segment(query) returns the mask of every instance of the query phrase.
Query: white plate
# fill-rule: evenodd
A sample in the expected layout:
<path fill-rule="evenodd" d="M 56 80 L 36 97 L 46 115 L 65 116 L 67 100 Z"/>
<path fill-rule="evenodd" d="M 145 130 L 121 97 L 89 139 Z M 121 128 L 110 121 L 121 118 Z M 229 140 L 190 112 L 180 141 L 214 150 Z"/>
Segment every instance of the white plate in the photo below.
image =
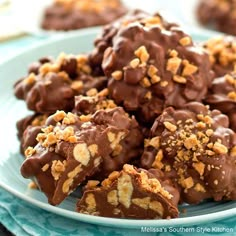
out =
<path fill-rule="evenodd" d="M 20 198 L 34 205 L 46 210 L 62 216 L 75 219 L 81 221 L 101 225 L 128 228 L 138 228 L 148 226 L 158 227 L 167 226 L 177 226 L 196 225 L 218 220 L 236 215 L 236 201 L 224 202 L 205 202 L 198 205 L 188 206 L 180 206 L 180 212 L 184 207 L 187 213 L 180 213 L 180 218 L 168 220 L 138 220 L 118 219 L 106 218 L 81 214 L 74 211 L 77 198 L 73 194 L 69 197 L 59 206 L 55 207 L 48 204 L 46 198 L 43 193 L 28 188 L 29 180 L 24 179 L 20 174 L 19 170 L 23 159 L 19 152 L 19 143 L 16 136 L 16 129 L 15 127 L 16 121 L 28 114 L 26 107 L 24 102 L 16 100 L 13 94 L 13 85 L 16 80 L 26 74 L 26 69 L 28 64 L 42 56 L 49 55 L 56 56 L 62 51 L 75 54 L 81 52 L 86 52 L 92 49 L 94 37 L 98 34 L 99 29 L 87 29 L 74 33 L 68 34 L 68 37 L 64 39 L 50 40 L 44 43 L 17 55 L 13 58 L 0 65 L 0 97 L 1 111 L 0 122 L 1 126 L 0 139 L 0 148 L 1 152 L 0 161 L 0 186 Z M 193 37 L 198 40 L 206 40 L 209 36 L 199 35 Z"/>

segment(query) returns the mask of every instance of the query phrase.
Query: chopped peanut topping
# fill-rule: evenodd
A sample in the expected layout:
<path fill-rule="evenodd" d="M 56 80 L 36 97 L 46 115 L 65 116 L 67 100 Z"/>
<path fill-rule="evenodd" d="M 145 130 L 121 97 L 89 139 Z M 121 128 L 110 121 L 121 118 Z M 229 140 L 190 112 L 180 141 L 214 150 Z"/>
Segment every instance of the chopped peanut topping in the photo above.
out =
<path fill-rule="evenodd" d="M 174 125 L 171 123 L 167 121 L 165 122 L 164 123 L 165 127 L 172 132 L 176 131 L 177 127 L 178 126 Z"/>
<path fill-rule="evenodd" d="M 32 181 L 28 184 L 28 188 L 33 189 L 38 189 L 38 188 L 37 184 L 33 181 Z"/>
<path fill-rule="evenodd" d="M 197 183 L 194 188 L 197 192 L 206 192 L 205 188 L 201 185 L 202 184 Z"/>
<path fill-rule="evenodd" d="M 146 97 L 149 101 L 152 97 L 152 94 L 149 90 L 145 95 L 145 99 Z"/>
<path fill-rule="evenodd" d="M 163 164 L 161 161 L 162 161 L 163 157 L 163 151 L 160 149 L 158 152 L 152 165 L 152 167 L 159 169 L 162 169 L 164 165 Z"/>
<path fill-rule="evenodd" d="M 192 149 L 198 145 L 198 140 L 195 134 L 191 134 L 193 135 L 189 135 L 191 136 L 187 138 L 186 139 L 184 142 L 184 146 L 188 149 Z"/>
<path fill-rule="evenodd" d="M 153 17 L 145 18 L 143 21 L 146 27 L 150 27 L 154 25 L 161 25 L 162 21 L 160 17 L 156 16 Z"/>
<path fill-rule="evenodd" d="M 53 119 L 57 122 L 61 121 L 62 120 L 63 120 L 66 115 L 67 114 L 63 111 L 58 111 L 53 115 Z"/>
<path fill-rule="evenodd" d="M 24 83 L 29 84 L 30 84 L 34 83 L 36 79 L 36 75 L 33 73 L 31 73 L 28 75 L 29 76 L 24 79 Z"/>
<path fill-rule="evenodd" d="M 198 71 L 198 67 L 194 65 L 190 64 L 187 60 L 187 62 L 185 62 L 185 66 L 182 73 L 183 76 L 189 76 L 197 72 Z"/>
<path fill-rule="evenodd" d="M 153 75 L 157 75 L 155 74 L 159 71 L 158 70 L 154 65 L 150 65 L 148 69 L 148 72 L 147 72 L 150 77 L 152 77 Z"/>
<path fill-rule="evenodd" d="M 87 115 L 81 115 L 80 118 L 81 121 L 86 122 L 90 121 L 92 116 L 91 115 L 91 114 Z"/>
<path fill-rule="evenodd" d="M 83 89 L 84 85 L 82 81 L 73 81 L 71 85 L 71 87 L 73 90 L 80 91 Z"/>
<path fill-rule="evenodd" d="M 46 164 L 41 168 L 43 172 L 47 171 L 49 168 L 50 167 L 48 163 Z"/>
<path fill-rule="evenodd" d="M 97 144 L 93 144 L 89 146 L 88 145 L 88 149 L 92 157 L 94 157 L 98 152 L 98 145 Z"/>
<path fill-rule="evenodd" d="M 133 59 L 130 63 L 130 66 L 135 69 L 136 68 L 137 68 L 140 63 L 140 60 L 137 58 Z"/>
<path fill-rule="evenodd" d="M 116 71 L 111 74 L 112 78 L 114 78 L 116 80 L 121 80 L 122 79 L 122 75 L 123 75 L 122 71 L 117 71 L 119 70 Z"/>
<path fill-rule="evenodd" d="M 155 84 L 161 81 L 161 78 L 159 76 L 155 75 L 154 74 L 151 78 L 151 83 L 154 84 Z"/>
<path fill-rule="evenodd" d="M 89 90 L 86 92 L 86 95 L 91 97 L 97 95 L 98 93 L 97 89 L 95 88 L 93 88 Z"/>
<path fill-rule="evenodd" d="M 25 151 L 24 153 L 26 158 L 27 158 L 33 155 L 36 151 L 33 147 L 28 147 Z"/>
<path fill-rule="evenodd" d="M 234 85 L 235 84 L 235 80 L 234 80 L 233 76 L 229 75 L 231 74 L 226 74 L 225 76 L 225 80 L 230 84 Z"/>
<path fill-rule="evenodd" d="M 234 91 L 230 92 L 226 95 L 229 97 L 229 98 L 235 101 L 236 101 L 236 92 Z"/>
<path fill-rule="evenodd" d="M 218 142 L 215 142 L 213 147 L 213 151 L 214 151 L 219 154 L 226 154 L 228 152 L 228 148 L 222 144 Z"/>
<path fill-rule="evenodd" d="M 182 38 L 179 40 L 179 41 L 182 46 L 187 46 L 191 44 L 191 38 L 187 36 Z"/>
<path fill-rule="evenodd" d="M 183 60 L 177 57 L 174 57 L 169 59 L 168 58 L 166 70 L 170 71 L 171 73 L 175 75 L 176 73 L 177 75 L 177 73 L 182 61 Z"/>
<path fill-rule="evenodd" d="M 86 188 L 90 188 L 88 189 L 96 187 L 100 182 L 101 181 L 95 180 L 88 180 L 87 185 L 86 183 Z"/>
<path fill-rule="evenodd" d="M 181 183 L 182 185 L 185 189 L 189 189 L 189 188 L 193 187 L 194 183 L 192 177 L 189 177 L 183 180 L 182 181 Z"/>
<path fill-rule="evenodd" d="M 204 174 L 205 164 L 201 162 L 197 162 L 199 163 L 193 163 L 193 166 L 194 168 L 200 175 L 201 176 Z"/>
<path fill-rule="evenodd" d="M 136 50 L 134 54 L 140 59 L 142 63 L 146 63 L 148 60 L 150 56 L 147 51 L 146 47 L 144 46 L 139 47 L 137 50 Z"/>
<path fill-rule="evenodd" d="M 186 78 L 182 77 L 183 76 L 174 75 L 173 78 L 174 81 L 178 83 L 185 84 L 187 82 Z"/>
<path fill-rule="evenodd" d="M 54 160 L 53 162 L 52 160 L 51 173 L 55 180 L 58 180 L 63 172 L 65 171 L 66 163 L 66 161 L 61 162 L 60 160 Z"/>
<path fill-rule="evenodd" d="M 168 85 L 168 81 L 161 81 L 160 85 L 162 86 L 160 87 L 166 87 Z"/>
<path fill-rule="evenodd" d="M 160 137 L 156 137 L 158 136 L 154 137 L 151 139 L 145 139 L 145 147 L 152 146 L 156 148 L 157 150 L 160 146 Z"/>
<path fill-rule="evenodd" d="M 151 85 L 151 83 L 147 77 L 146 77 L 142 79 L 140 83 L 143 87 L 150 87 Z"/>

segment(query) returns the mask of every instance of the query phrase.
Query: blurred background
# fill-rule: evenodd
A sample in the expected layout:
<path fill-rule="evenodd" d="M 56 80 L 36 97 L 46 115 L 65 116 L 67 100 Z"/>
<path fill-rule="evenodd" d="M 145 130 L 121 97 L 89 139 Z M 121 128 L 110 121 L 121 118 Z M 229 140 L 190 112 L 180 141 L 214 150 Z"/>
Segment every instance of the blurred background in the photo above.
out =
<path fill-rule="evenodd" d="M 14 47 L 18 51 L 26 46 L 40 42 L 51 37 L 65 37 L 70 31 L 65 32 L 60 30 L 55 31 L 42 29 L 42 22 L 45 16 L 46 10 L 59 2 L 70 2 L 76 0 L 0 0 L 0 54 L 4 55 L 4 58 L 14 55 Z M 120 0 L 121 4 L 125 6 L 128 10 L 138 8 L 152 13 L 157 11 L 174 21 L 181 22 L 181 17 L 180 10 L 177 9 L 179 2 L 184 0 L 146 0 Z M 55 14 L 62 14 L 61 9 L 53 10 L 49 12 Z M 78 2 L 86 2 L 87 5 L 97 0 L 81 0 Z M 3 58 L 0 56 L 0 63 Z M 98 0 L 101 1 L 105 1 L 110 2 L 107 0 Z M 111 0 L 115 2 L 119 0 Z"/>

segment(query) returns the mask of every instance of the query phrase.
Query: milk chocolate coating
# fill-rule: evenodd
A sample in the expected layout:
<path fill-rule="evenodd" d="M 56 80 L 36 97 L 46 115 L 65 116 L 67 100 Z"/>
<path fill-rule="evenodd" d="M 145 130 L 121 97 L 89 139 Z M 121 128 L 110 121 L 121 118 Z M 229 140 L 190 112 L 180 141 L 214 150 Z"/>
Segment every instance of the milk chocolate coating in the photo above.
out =
<path fill-rule="evenodd" d="M 113 46 L 107 49 L 105 52 L 102 65 L 105 74 L 109 79 L 108 86 L 111 97 L 117 104 L 123 106 L 127 111 L 136 112 L 139 121 L 146 123 L 152 123 L 156 116 L 160 114 L 165 106 L 181 107 L 186 103 L 190 101 L 200 101 L 204 98 L 211 83 L 212 77 L 208 55 L 199 47 L 194 45 L 190 36 L 186 34 L 177 26 L 163 24 L 160 17 L 160 23 L 146 23 L 137 22 L 131 23 L 121 28 L 117 34 L 113 39 Z M 120 78 L 114 78 L 117 72 L 121 73 Z"/>
<path fill-rule="evenodd" d="M 235 16 L 236 5 L 234 0 L 221 1 L 219 0 L 201 0 L 199 4 L 198 5 L 196 14 L 198 19 L 201 24 L 211 29 L 214 29 L 228 34 L 235 35 L 236 35 L 236 14 Z"/>
<path fill-rule="evenodd" d="M 72 56 L 68 55 L 58 59 L 47 63 L 43 63 L 39 68 L 30 69 L 30 71 L 38 72 L 36 74 L 32 73 L 25 78 L 23 78 L 17 81 L 14 87 L 15 96 L 19 99 L 25 100 L 28 108 L 38 113 L 53 113 L 59 110 L 71 111 L 74 105 L 74 95 L 84 94 L 92 88 L 101 89 L 106 86 L 106 77 L 95 77 L 91 74 L 92 70 L 87 61 L 86 55 L 81 60 L 81 57 Z"/>
<path fill-rule="evenodd" d="M 64 199 L 67 196 L 88 177 L 92 176 L 102 170 L 102 174 L 109 173 L 127 162 L 127 156 L 121 156 L 127 154 L 128 150 L 132 154 L 140 143 L 137 144 L 133 139 L 136 132 L 134 125 L 138 125 L 133 118 L 129 118 L 122 108 L 118 107 L 117 108 L 106 110 L 100 110 L 94 113 L 89 120 L 84 121 L 84 116 L 78 116 L 71 113 L 58 112 L 48 118 L 42 133 L 37 135 L 38 144 L 33 148 L 28 148 L 26 151 L 27 158 L 22 165 L 21 170 L 23 177 L 33 179 L 41 190 L 48 198 L 49 203 L 53 205 L 60 204 Z M 123 144 L 120 142 L 126 138 Z"/>
<path fill-rule="evenodd" d="M 220 110 L 224 114 L 228 115 L 230 123 L 230 128 L 232 128 L 235 132 L 236 130 L 236 125 L 235 127 L 236 119 L 236 73 L 232 71 L 232 73 L 225 75 L 225 76 L 214 79 L 212 86 L 208 92 L 208 95 L 205 100 L 205 103 L 210 105 L 211 109 L 216 109 Z"/>
<path fill-rule="evenodd" d="M 235 58 L 236 50 L 236 38 L 231 36 L 221 36 L 219 37 L 214 37 L 203 43 L 203 46 L 206 50 L 208 52 L 211 64 L 213 70 L 215 75 L 214 76 L 215 78 L 223 76 L 228 73 L 233 72 L 236 61 L 236 56 Z"/>
<path fill-rule="evenodd" d="M 31 63 L 28 68 L 28 73 L 31 74 L 29 73 L 39 74 L 39 70 L 42 65 L 46 63 L 50 63 L 54 61 L 52 57 L 43 57 L 41 58 L 37 61 Z"/>
<path fill-rule="evenodd" d="M 89 54 L 89 59 L 90 63 L 95 70 L 96 70 L 98 74 L 102 74 L 103 72 L 102 68 L 101 67 L 104 53 L 107 48 L 112 46 L 113 44 L 113 39 L 119 30 L 121 28 L 127 24 L 133 22 L 137 21 L 141 21 L 146 18 L 152 17 L 152 15 L 148 13 L 138 9 L 134 9 L 136 10 L 131 10 L 126 14 L 122 17 L 115 21 L 111 22 L 111 23 L 104 26 L 102 32 L 97 37 L 94 42 L 95 49 L 94 47 L 93 51 Z M 159 17 L 159 14 L 155 14 L 158 15 Z"/>
<path fill-rule="evenodd" d="M 170 183 L 164 182 L 150 171 L 142 169 L 137 169 L 130 165 L 125 164 L 121 172 L 113 173 L 106 179 L 103 181 L 101 186 L 97 187 L 87 188 L 82 197 L 77 204 L 77 211 L 81 213 L 89 214 L 107 217 L 122 218 L 145 219 L 175 218 L 178 217 L 178 212 L 177 205 L 179 194 L 177 190 Z"/>
<path fill-rule="evenodd" d="M 47 114 L 39 114 L 35 113 L 35 114 L 27 116 L 18 121 L 16 125 L 17 127 L 17 131 L 18 131 L 17 135 L 20 141 L 20 149 L 22 154 L 24 154 L 25 149 L 30 146 L 34 147 L 37 143 L 36 137 L 41 131 L 41 129 L 45 123 L 48 116 Z"/>
<path fill-rule="evenodd" d="M 113 6 L 109 6 L 109 4 L 103 3 L 100 0 L 100 9 L 97 10 L 92 8 L 94 3 L 97 4 L 96 1 L 92 1 L 86 2 L 88 6 L 84 8 L 85 9 L 76 6 L 76 4 L 80 4 L 86 3 L 85 1 L 75 1 L 74 0 L 75 4 L 72 3 L 71 6 L 67 6 L 71 3 L 66 3 L 60 2 L 56 2 L 52 5 L 45 9 L 43 20 L 41 25 L 43 29 L 50 30 L 61 30 L 65 31 L 72 30 L 94 26 L 104 25 L 118 18 L 126 13 L 127 9 L 118 1 L 112 1 L 116 4 Z"/>
<path fill-rule="evenodd" d="M 228 117 L 217 110 L 210 111 L 207 107 L 200 103 L 193 102 L 185 105 L 182 109 L 177 110 L 171 107 L 165 109 L 162 114 L 155 121 L 151 129 L 151 135 L 150 139 L 145 141 L 145 149 L 141 159 L 142 167 L 146 169 L 153 167 L 164 171 L 165 176 L 171 179 L 181 191 L 181 201 L 193 204 L 198 203 L 205 199 L 212 198 L 217 202 L 223 199 L 230 200 L 236 200 L 236 161 L 236 135 L 234 131 L 228 128 Z"/>
<path fill-rule="evenodd" d="M 123 166 L 123 165 L 132 161 L 141 156 L 143 150 L 142 146 L 143 142 L 143 133 L 141 128 L 133 116 L 131 119 L 126 124 L 126 129 L 129 130 L 129 133 L 120 143 L 121 150 L 117 149 L 117 151 L 114 151 L 112 156 L 104 156 L 102 165 L 100 169 L 99 173 L 96 174 L 96 178 L 100 179 L 108 176 L 108 174 L 115 170 L 120 170 Z M 75 108 L 73 111 L 74 113 L 82 115 L 94 114 L 96 112 L 100 110 L 107 110 L 112 109 L 116 107 L 116 105 L 113 100 L 106 98 L 106 96 L 102 96 L 98 93 L 97 95 L 93 96 L 79 96 L 75 97 Z M 109 122 L 109 117 L 104 117 L 104 122 Z M 121 122 L 118 119 L 117 122 Z"/>

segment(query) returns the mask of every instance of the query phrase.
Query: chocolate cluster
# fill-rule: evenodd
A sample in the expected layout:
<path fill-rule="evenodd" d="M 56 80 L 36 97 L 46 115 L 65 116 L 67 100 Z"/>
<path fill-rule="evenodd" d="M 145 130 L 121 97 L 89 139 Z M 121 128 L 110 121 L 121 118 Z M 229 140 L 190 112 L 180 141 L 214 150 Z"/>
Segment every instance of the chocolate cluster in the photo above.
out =
<path fill-rule="evenodd" d="M 177 206 L 179 198 L 178 190 L 174 188 L 168 180 L 162 181 L 159 173 L 155 170 L 148 171 L 143 169 L 137 169 L 130 165 L 125 164 L 121 172 L 113 172 L 99 185 L 99 181 L 89 181 L 82 198 L 77 204 L 77 208 L 78 212 L 93 215 L 118 218 L 128 218 L 147 219 L 174 218 L 178 217 L 178 210 Z"/>
<path fill-rule="evenodd" d="M 113 39 L 119 30 L 124 27 L 131 23 L 135 22 L 139 22 L 145 24 L 153 23 L 154 24 L 160 24 L 167 28 L 177 24 L 165 21 L 161 15 L 157 13 L 153 15 L 138 9 L 134 9 L 129 12 L 125 15 L 119 19 L 104 26 L 102 32 L 97 37 L 94 42 L 95 49 L 94 47 L 93 51 L 89 54 L 89 59 L 90 63 L 98 72 L 103 73 L 103 71 L 101 67 L 104 53 L 107 48 L 113 46 Z"/>
<path fill-rule="evenodd" d="M 235 15 L 236 7 L 236 2 L 233 0 L 201 0 L 198 5 L 197 10 L 197 17 L 200 23 L 205 26 L 228 34 L 235 35 L 236 35 L 236 13 Z"/>
<path fill-rule="evenodd" d="M 224 75 L 233 71 L 236 63 L 236 40 L 234 37 L 230 36 L 220 36 L 218 37 L 214 37 L 203 43 L 203 47 L 207 52 L 208 53 L 211 64 L 212 70 L 215 72 L 214 77 L 219 77 Z"/>
<path fill-rule="evenodd" d="M 209 104 L 212 109 L 217 109 L 228 116 L 230 123 L 230 128 L 234 130 L 236 133 L 236 72 L 234 71 L 221 77 L 215 78 L 205 100 L 206 103 Z"/>
<path fill-rule="evenodd" d="M 145 149 L 141 159 L 141 164 L 143 168 L 156 168 L 164 171 L 167 177 L 171 178 L 179 189 L 182 201 L 192 204 L 198 203 L 205 199 L 212 198 L 216 201 L 224 199 L 231 200 L 236 200 L 236 176 L 235 172 L 236 148 L 236 136 L 234 131 L 228 128 L 228 118 L 217 110 L 212 110 L 200 103 L 193 102 L 185 105 L 182 109 L 175 109 L 172 107 L 166 108 L 160 116 L 155 121 L 151 129 L 151 134 L 150 138 L 145 140 Z"/>
<path fill-rule="evenodd" d="M 86 55 L 79 55 L 77 56 L 61 54 L 55 61 L 43 62 L 45 63 L 32 64 L 29 69 L 29 75 L 17 81 L 14 87 L 15 91 L 15 96 L 19 99 L 25 100 L 28 108 L 38 113 L 46 113 L 51 114 L 59 110 L 71 111 L 74 106 L 74 96 L 80 94 L 84 94 L 89 90 L 93 88 L 102 89 L 106 84 L 106 77 L 93 77 L 92 73 L 92 69 L 89 64 Z"/>
<path fill-rule="evenodd" d="M 15 95 L 26 102 L 27 107 L 36 113 L 17 122 L 18 134 L 21 141 L 21 148 L 26 157 L 20 170 L 23 177 L 32 179 L 40 190 L 46 194 L 49 204 L 58 205 L 78 187 L 82 186 L 81 196 L 78 200 L 76 210 L 81 213 L 108 217 L 145 219 L 178 218 L 178 204 L 184 203 L 197 204 L 206 199 L 219 200 L 236 200 L 236 136 L 235 132 L 236 110 L 235 106 L 236 96 L 236 77 L 234 69 L 234 58 L 235 45 L 233 38 L 212 39 L 199 46 L 195 45 L 191 37 L 182 30 L 177 24 L 168 22 L 158 14 L 151 15 L 140 10 L 136 10 L 104 27 L 102 32 L 94 42 L 95 49 L 86 55 L 61 55 L 56 59 L 45 57 L 30 65 L 27 76 L 19 80 L 15 85 Z"/>
<path fill-rule="evenodd" d="M 210 63 L 207 55 L 201 48 L 194 45 L 190 36 L 183 32 L 179 27 L 169 24 L 162 24 L 162 19 L 156 15 L 154 18 L 134 22 L 122 27 L 113 39 L 113 46 L 106 49 L 103 60 L 102 65 L 105 75 L 109 78 L 108 87 L 111 96 L 118 105 L 122 105 L 127 111 L 135 113 L 139 121 L 149 124 L 153 122 L 156 116 L 160 115 L 163 109 L 168 106 L 173 106 L 179 108 L 188 102 L 193 101 L 200 101 L 204 98 L 211 83 L 212 76 L 210 70 Z"/>
<path fill-rule="evenodd" d="M 57 205 L 72 191 L 83 182 L 86 178 L 100 172 L 104 175 L 108 174 L 115 170 L 118 170 L 134 156 L 139 154 L 139 149 L 142 142 L 142 135 L 138 128 L 138 125 L 134 118 L 130 118 L 121 107 L 116 107 L 112 109 L 103 109 L 99 110 L 93 114 L 78 116 L 72 113 L 66 113 L 63 111 L 58 111 L 47 119 L 46 124 L 41 130 L 43 131 L 37 135 L 36 139 L 39 143 L 34 147 L 28 147 L 25 152 L 27 158 L 24 162 L 21 168 L 21 172 L 24 177 L 34 179 L 39 187 L 47 196 L 50 204 Z M 131 139 L 136 136 L 136 143 Z"/>
<path fill-rule="evenodd" d="M 61 30 L 65 31 L 72 30 L 94 26 L 105 25 L 125 14 L 127 11 L 126 7 L 118 0 L 98 0 L 100 1 L 92 0 L 88 1 L 82 0 L 55 0 L 53 4 L 47 8 L 45 10 L 43 18 L 41 25 L 43 29 L 50 30 Z"/>

